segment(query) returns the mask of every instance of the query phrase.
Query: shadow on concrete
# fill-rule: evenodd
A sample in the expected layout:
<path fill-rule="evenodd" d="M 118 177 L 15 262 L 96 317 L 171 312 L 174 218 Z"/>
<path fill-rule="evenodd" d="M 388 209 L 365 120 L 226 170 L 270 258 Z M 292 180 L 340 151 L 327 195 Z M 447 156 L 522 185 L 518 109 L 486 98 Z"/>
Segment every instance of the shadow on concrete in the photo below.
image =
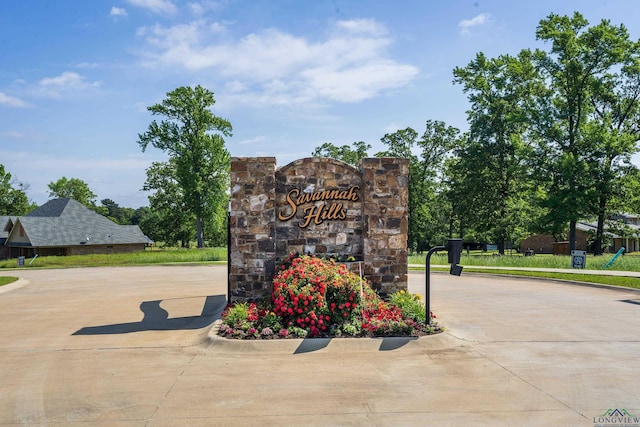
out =
<path fill-rule="evenodd" d="M 305 338 L 295 350 L 293 354 L 302 354 L 317 351 L 326 348 L 330 343 L 332 339 L 330 338 Z M 417 340 L 417 337 L 386 337 L 382 339 L 378 351 L 392 351 L 400 348 L 412 341 Z"/>
<path fill-rule="evenodd" d="M 144 331 L 175 330 L 193 330 L 203 328 L 210 325 L 215 321 L 219 319 L 226 305 L 227 301 L 226 295 L 216 295 L 212 296 L 207 296 L 200 316 L 193 316 L 174 318 L 169 318 L 169 313 L 160 306 L 163 300 L 145 301 L 140 304 L 140 309 L 144 315 L 143 319 L 139 322 L 124 323 L 99 326 L 84 327 L 72 334 L 75 335 L 96 335 L 121 334 Z"/>
<path fill-rule="evenodd" d="M 312 352 L 320 350 L 327 347 L 330 342 L 331 342 L 331 338 L 305 338 L 296 349 L 293 354 L 299 354 Z"/>
<path fill-rule="evenodd" d="M 417 339 L 417 337 L 386 337 L 388 338 L 383 338 L 380 346 L 378 351 L 390 351 L 398 349 L 402 347 L 408 343 Z"/>
<path fill-rule="evenodd" d="M 628 299 L 626 300 L 618 300 L 621 302 L 627 303 L 631 304 L 640 305 L 640 299 Z"/>

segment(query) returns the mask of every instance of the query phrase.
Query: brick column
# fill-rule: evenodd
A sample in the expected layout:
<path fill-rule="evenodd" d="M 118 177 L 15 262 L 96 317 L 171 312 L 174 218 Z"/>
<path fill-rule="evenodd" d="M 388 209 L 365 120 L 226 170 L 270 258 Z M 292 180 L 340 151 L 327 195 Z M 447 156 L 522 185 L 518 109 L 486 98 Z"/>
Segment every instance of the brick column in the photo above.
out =
<path fill-rule="evenodd" d="M 408 223 L 408 183 L 409 163 L 408 159 L 394 158 L 368 158 L 360 160 L 358 166 L 362 172 L 363 193 L 363 216 L 364 258 L 365 272 L 373 288 L 384 294 L 407 288 L 407 245 Z"/>
<path fill-rule="evenodd" d="M 229 274 L 231 301 L 241 301 L 249 299 L 270 298 L 272 280 L 275 270 L 275 157 L 243 158 L 234 156 L 231 160 L 230 247 L 231 252 Z"/>

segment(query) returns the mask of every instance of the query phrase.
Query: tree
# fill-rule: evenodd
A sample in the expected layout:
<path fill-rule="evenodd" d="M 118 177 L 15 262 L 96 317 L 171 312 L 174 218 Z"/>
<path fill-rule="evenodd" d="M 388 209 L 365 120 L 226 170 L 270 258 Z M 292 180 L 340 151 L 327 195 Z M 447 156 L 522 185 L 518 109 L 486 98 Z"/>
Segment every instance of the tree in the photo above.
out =
<path fill-rule="evenodd" d="M 85 181 L 75 178 L 68 179 L 64 176 L 58 180 L 48 184 L 49 192 L 49 197 L 54 198 L 71 198 L 86 206 L 95 206 L 96 196 Z"/>
<path fill-rule="evenodd" d="M 552 14 L 540 22 L 536 32 L 536 39 L 551 43 L 550 51 L 535 50 L 536 64 L 543 77 L 547 80 L 551 93 L 540 98 L 538 118 L 535 122 L 539 133 L 539 157 L 548 160 L 544 169 L 544 174 L 550 178 L 547 203 L 550 214 L 547 221 L 554 223 L 556 229 L 560 223 L 569 223 L 569 250 L 575 249 L 575 233 L 577 220 L 593 211 L 597 195 L 590 180 L 588 158 L 594 150 L 593 139 L 585 137 L 585 127 L 593 108 L 590 95 L 595 84 L 624 63 L 626 53 L 631 45 L 625 26 L 614 27 L 606 19 L 594 27 L 588 27 L 589 23 L 580 13 L 576 12 L 571 17 Z"/>
<path fill-rule="evenodd" d="M 106 216 L 116 223 L 124 225 L 132 224 L 131 220 L 134 214 L 134 209 L 130 208 L 121 207 L 118 203 L 110 199 L 101 199 L 101 204 L 106 210 Z"/>
<path fill-rule="evenodd" d="M 376 153 L 376 157 L 399 157 L 409 159 L 409 190 L 408 213 L 409 220 L 408 241 L 409 247 L 421 251 L 435 244 L 440 244 L 448 234 L 448 215 L 443 216 L 443 212 L 449 213 L 450 209 L 446 206 L 445 199 L 442 195 L 441 174 L 446 157 L 459 142 L 459 130 L 440 121 L 427 120 L 425 127 L 425 131 L 422 136 L 410 127 L 391 134 L 387 134 L 380 140 L 389 148 L 385 151 Z"/>
<path fill-rule="evenodd" d="M 531 173 L 526 161 L 532 154 L 526 138 L 532 101 L 531 94 L 542 83 L 532 63 L 530 52 L 522 51 L 518 57 L 503 55 L 489 60 L 482 52 L 465 67 L 454 69 L 454 83 L 462 84 L 471 104 L 471 109 L 467 112 L 470 128 L 467 140 L 457 149 L 457 160 L 450 163 L 450 194 L 456 206 L 456 212 L 463 227 L 467 227 L 477 237 L 497 243 L 500 254 L 504 254 L 505 242 L 518 240 L 523 237 L 533 216 L 532 201 L 535 187 L 530 177 Z"/>
<path fill-rule="evenodd" d="M 630 185 L 629 180 L 633 180 L 636 167 L 631 162 L 631 156 L 638 151 L 638 140 L 640 140 L 640 42 L 633 44 L 626 54 L 625 64 L 617 72 L 609 73 L 593 83 L 591 99 L 593 109 L 586 127 L 585 136 L 593 147 L 589 161 L 590 175 L 594 186 L 596 201 L 597 228 L 594 245 L 595 254 L 603 254 L 604 225 L 612 209 L 621 212 L 633 207 L 627 202 L 632 199 L 623 191 Z"/>
<path fill-rule="evenodd" d="M 368 157 L 367 150 L 371 149 L 371 145 L 361 141 L 353 143 L 352 147 L 345 145 L 338 147 L 330 143 L 325 143 L 318 147 L 313 151 L 312 156 L 317 157 L 327 157 L 337 159 L 355 166 L 360 159 Z"/>
<path fill-rule="evenodd" d="M 197 246 L 201 249 L 204 245 L 204 223 L 207 217 L 215 215 L 220 216 L 227 208 L 227 189 L 230 163 L 229 154 L 224 145 L 223 136 L 231 136 L 232 126 L 228 121 L 214 115 L 210 110 L 215 102 L 214 93 L 198 85 L 194 88 L 190 87 L 180 87 L 168 93 L 166 98 L 160 103 L 147 108 L 154 115 L 159 115 L 167 118 L 159 123 L 154 120 L 149 126 L 148 131 L 139 135 L 138 143 L 144 152 L 149 144 L 167 153 L 173 162 L 176 182 L 183 193 L 185 209 L 195 217 Z"/>
<path fill-rule="evenodd" d="M 49 197 L 54 198 L 70 198 L 75 200 L 98 213 L 106 216 L 108 213 L 106 207 L 96 205 L 96 194 L 91 190 L 86 182 L 77 178 L 68 179 L 64 176 L 58 180 L 48 184 L 49 190 Z"/>
<path fill-rule="evenodd" d="M 25 215 L 35 207 L 33 203 L 30 203 L 26 194 L 24 184 L 15 182 L 10 173 L 5 171 L 4 165 L 0 164 L 0 215 L 15 216 Z"/>
<path fill-rule="evenodd" d="M 145 206 L 135 209 L 130 219 L 130 224 L 133 225 L 140 225 L 144 218 L 150 215 L 150 209 L 148 206 Z"/>
<path fill-rule="evenodd" d="M 186 207 L 183 192 L 177 181 L 176 174 L 175 160 L 170 158 L 168 162 L 153 162 L 146 172 L 147 178 L 143 187 L 144 191 L 154 191 L 149 197 L 150 206 L 149 212 L 140 219 L 140 227 L 150 238 L 156 241 L 161 241 L 169 245 L 173 245 L 179 242 L 181 247 L 188 247 L 194 235 L 195 218 Z"/>

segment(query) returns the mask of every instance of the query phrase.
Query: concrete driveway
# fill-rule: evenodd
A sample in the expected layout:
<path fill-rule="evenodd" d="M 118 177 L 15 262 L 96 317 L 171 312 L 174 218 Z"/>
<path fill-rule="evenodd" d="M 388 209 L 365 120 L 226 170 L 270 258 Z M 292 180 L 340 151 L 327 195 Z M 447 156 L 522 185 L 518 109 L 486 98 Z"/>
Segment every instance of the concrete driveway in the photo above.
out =
<path fill-rule="evenodd" d="M 170 267 L 127 267 L 51 270 L 0 271 L 0 275 L 20 275 L 30 283 L 0 295 L 0 425 L 171 426 L 252 425 L 418 425 L 433 426 L 514 425 L 595 426 L 607 409 L 620 409 L 640 418 L 640 384 L 635 377 L 640 370 L 640 293 L 563 284 L 549 281 L 499 278 L 470 274 L 459 277 L 433 273 L 432 307 L 448 332 L 418 339 L 369 339 L 225 341 L 208 333 L 225 302 L 226 266 Z M 424 273 L 411 273 L 410 291 L 424 292 Z"/>

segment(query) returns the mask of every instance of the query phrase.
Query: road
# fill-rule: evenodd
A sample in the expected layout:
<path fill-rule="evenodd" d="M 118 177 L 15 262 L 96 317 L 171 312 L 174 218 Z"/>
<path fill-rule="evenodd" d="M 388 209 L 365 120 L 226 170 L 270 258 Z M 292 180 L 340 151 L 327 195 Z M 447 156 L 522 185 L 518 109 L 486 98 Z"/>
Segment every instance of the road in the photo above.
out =
<path fill-rule="evenodd" d="M 158 426 L 263 425 L 520 425 L 589 426 L 609 408 L 623 409 L 633 415 L 640 415 L 640 385 L 636 378 L 640 368 L 640 293 L 629 290 L 614 290 L 537 280 L 433 273 L 432 307 L 447 332 L 418 339 L 368 339 L 229 341 L 210 335 L 210 328 L 224 304 L 226 266 L 174 267 L 118 267 L 19 271 L 27 284 L 0 294 L 0 425 Z M 408 290 L 420 293 L 424 290 L 424 272 L 411 272 Z M 18 271 L 0 271 L 0 275 L 15 275 Z"/>

